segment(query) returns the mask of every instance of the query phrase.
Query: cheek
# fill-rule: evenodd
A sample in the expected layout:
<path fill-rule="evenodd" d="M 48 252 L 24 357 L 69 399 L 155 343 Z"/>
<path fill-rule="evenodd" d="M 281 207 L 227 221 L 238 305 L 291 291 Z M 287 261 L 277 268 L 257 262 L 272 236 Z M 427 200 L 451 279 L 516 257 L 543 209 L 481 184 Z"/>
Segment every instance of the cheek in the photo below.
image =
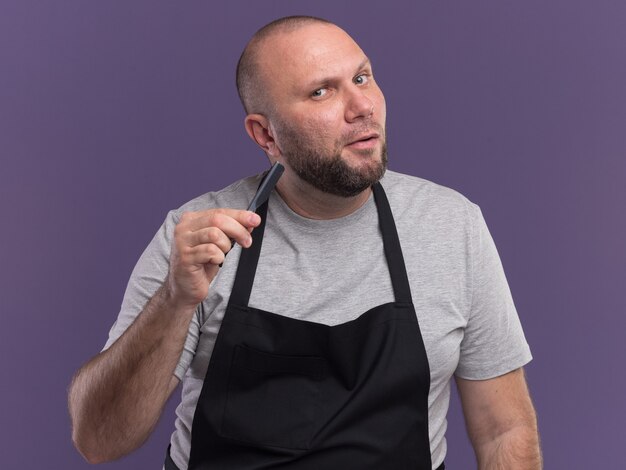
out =
<path fill-rule="evenodd" d="M 305 117 L 302 122 L 302 128 L 310 140 L 318 142 L 331 140 L 335 140 L 337 131 L 341 128 L 341 121 L 339 113 L 334 110 L 325 110 L 323 113 L 319 113 L 315 115 L 310 115 Z"/>

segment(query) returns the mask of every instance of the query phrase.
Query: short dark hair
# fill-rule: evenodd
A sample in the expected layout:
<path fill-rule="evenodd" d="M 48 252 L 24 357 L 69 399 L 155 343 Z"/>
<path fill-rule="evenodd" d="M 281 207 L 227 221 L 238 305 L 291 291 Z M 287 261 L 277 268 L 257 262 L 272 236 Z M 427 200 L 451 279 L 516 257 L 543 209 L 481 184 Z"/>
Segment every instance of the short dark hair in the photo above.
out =
<path fill-rule="evenodd" d="M 268 113 L 270 104 L 265 101 L 265 95 L 260 78 L 259 69 L 258 55 L 262 42 L 272 35 L 281 32 L 291 32 L 311 23 L 319 23 L 333 25 L 330 21 L 321 18 L 310 16 L 289 16 L 275 20 L 264 26 L 255 33 L 245 47 L 238 61 L 236 72 L 236 84 L 239 97 L 246 113 Z"/>

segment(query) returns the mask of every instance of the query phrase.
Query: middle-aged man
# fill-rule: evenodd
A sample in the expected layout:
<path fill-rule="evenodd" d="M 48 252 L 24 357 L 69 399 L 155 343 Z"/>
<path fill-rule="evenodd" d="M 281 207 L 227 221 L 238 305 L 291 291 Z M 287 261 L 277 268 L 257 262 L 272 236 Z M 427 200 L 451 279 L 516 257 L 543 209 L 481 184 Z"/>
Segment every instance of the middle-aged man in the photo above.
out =
<path fill-rule="evenodd" d="M 115 459 L 138 448 L 151 433 L 169 396 L 182 380 L 182 395 L 165 469 L 444 469 L 446 417 L 452 375 L 456 378 L 471 439 L 480 469 L 536 469 L 541 467 L 536 420 L 521 367 L 531 359 L 495 246 L 478 207 L 453 190 L 416 177 L 386 171 L 385 99 L 373 76 L 369 58 L 342 29 L 321 19 L 291 16 L 266 25 L 250 40 L 238 64 L 237 84 L 246 112 L 245 129 L 272 162 L 281 162 L 286 170 L 269 200 L 256 214 L 244 210 L 259 184 L 261 175 L 244 179 L 220 191 L 208 193 L 171 212 L 133 270 L 120 312 L 104 350 L 79 370 L 69 391 L 74 443 L 90 463 Z"/>

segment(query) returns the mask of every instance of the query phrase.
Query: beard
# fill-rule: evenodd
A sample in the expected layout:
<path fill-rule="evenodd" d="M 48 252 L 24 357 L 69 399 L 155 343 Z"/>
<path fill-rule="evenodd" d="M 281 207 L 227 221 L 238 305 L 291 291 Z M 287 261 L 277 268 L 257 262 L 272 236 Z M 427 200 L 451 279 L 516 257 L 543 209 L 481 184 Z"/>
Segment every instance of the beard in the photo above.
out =
<path fill-rule="evenodd" d="M 384 129 L 380 126 L 376 125 L 363 126 L 348 133 L 337 140 L 331 150 L 323 151 L 323 144 L 301 130 L 297 130 L 281 122 L 277 127 L 277 134 L 280 138 L 282 153 L 286 161 L 298 177 L 320 191 L 330 194 L 343 197 L 354 197 L 380 180 L 383 176 L 387 168 L 387 149 Z M 350 166 L 342 157 L 341 152 L 345 145 L 364 133 L 373 131 L 377 131 L 382 144 L 380 150 L 380 158 L 377 158 L 378 148 L 370 149 L 353 150 L 365 161 L 361 162 L 358 168 Z"/>

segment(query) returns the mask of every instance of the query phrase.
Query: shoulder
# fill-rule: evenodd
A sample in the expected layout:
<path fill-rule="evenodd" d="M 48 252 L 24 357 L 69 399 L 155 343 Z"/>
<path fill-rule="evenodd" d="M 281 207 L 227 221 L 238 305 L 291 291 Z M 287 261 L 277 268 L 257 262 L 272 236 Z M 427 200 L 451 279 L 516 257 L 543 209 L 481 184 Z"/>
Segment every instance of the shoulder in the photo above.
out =
<path fill-rule="evenodd" d="M 389 199 L 395 217 L 412 216 L 437 220 L 443 222 L 448 221 L 457 224 L 461 221 L 467 221 L 473 219 L 479 208 L 463 194 L 456 190 L 423 178 L 391 171 L 387 171 L 381 182 Z"/>
<path fill-rule="evenodd" d="M 245 209 L 253 196 L 263 174 L 259 174 L 241 179 L 220 190 L 207 192 L 185 203 L 171 212 L 174 218 L 178 218 L 185 212 L 190 212 L 199 211 L 216 208 L 224 208 Z"/>

